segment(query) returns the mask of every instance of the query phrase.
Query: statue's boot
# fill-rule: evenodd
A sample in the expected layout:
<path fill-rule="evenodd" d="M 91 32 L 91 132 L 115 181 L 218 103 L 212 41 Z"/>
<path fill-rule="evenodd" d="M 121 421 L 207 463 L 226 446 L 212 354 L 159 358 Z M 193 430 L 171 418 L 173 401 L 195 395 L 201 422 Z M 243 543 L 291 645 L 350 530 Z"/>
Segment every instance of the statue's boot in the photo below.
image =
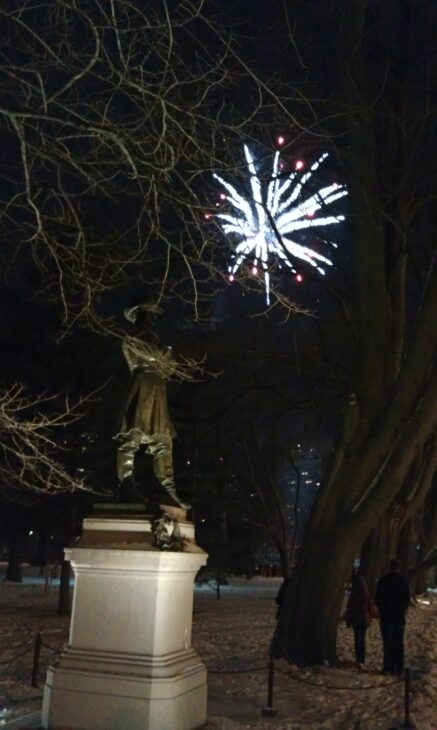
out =
<path fill-rule="evenodd" d="M 172 447 L 170 437 L 161 436 L 148 444 L 149 450 L 153 457 L 153 470 L 156 477 L 166 493 L 163 498 L 159 503 L 168 506 L 177 507 L 186 510 L 190 509 L 191 505 L 182 501 L 177 494 L 175 487 L 175 483 L 173 470 Z"/>
<path fill-rule="evenodd" d="M 159 503 L 167 506 L 178 507 L 182 509 L 187 510 L 191 509 L 191 505 L 187 503 L 183 502 L 177 494 L 174 484 L 166 484 L 163 482 L 161 482 L 162 486 L 165 490 L 166 493 L 160 501 Z"/>

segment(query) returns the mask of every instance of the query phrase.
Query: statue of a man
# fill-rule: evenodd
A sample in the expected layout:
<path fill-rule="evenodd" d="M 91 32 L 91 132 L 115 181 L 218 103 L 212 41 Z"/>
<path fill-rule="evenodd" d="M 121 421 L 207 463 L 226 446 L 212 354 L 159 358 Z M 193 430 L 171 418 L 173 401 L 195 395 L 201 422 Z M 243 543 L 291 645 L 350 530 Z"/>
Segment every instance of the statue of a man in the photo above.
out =
<path fill-rule="evenodd" d="M 117 473 L 122 492 L 127 485 L 127 491 L 142 496 L 136 486 L 134 471 L 135 456 L 142 445 L 153 458 L 153 471 L 158 481 L 167 493 L 161 503 L 189 510 L 190 505 L 186 504 L 178 497 L 175 487 L 172 452 L 172 440 L 176 434 L 169 416 L 167 403 L 166 382 L 174 372 L 176 365 L 171 347 L 163 348 L 152 328 L 157 316 L 162 310 L 154 304 L 140 303 L 124 311 L 126 319 L 134 325 L 131 333 L 126 334 L 123 342 L 122 349 L 131 373 L 131 381 L 129 393 L 122 414 L 120 431 L 116 437 L 120 443 L 117 454 Z"/>

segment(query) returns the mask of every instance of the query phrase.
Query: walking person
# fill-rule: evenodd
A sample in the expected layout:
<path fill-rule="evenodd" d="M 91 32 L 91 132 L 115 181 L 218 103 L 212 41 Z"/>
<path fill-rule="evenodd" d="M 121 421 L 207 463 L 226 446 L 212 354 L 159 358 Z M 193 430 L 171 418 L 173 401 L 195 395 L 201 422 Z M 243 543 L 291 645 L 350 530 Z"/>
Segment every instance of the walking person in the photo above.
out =
<path fill-rule="evenodd" d="M 360 575 L 354 574 L 351 581 L 351 590 L 347 604 L 345 615 L 346 624 L 353 629 L 354 635 L 355 655 L 357 667 L 361 669 L 365 662 L 366 647 L 365 640 L 367 630 L 371 623 L 372 616 L 374 609 L 371 597 L 364 577 Z"/>
<path fill-rule="evenodd" d="M 388 574 L 378 580 L 375 597 L 375 602 L 379 611 L 381 632 L 383 643 L 383 671 L 396 674 L 402 674 L 404 670 L 404 635 L 406 614 L 410 601 L 410 594 L 407 582 L 400 574 L 400 562 L 393 558 L 390 562 L 390 570 Z"/>

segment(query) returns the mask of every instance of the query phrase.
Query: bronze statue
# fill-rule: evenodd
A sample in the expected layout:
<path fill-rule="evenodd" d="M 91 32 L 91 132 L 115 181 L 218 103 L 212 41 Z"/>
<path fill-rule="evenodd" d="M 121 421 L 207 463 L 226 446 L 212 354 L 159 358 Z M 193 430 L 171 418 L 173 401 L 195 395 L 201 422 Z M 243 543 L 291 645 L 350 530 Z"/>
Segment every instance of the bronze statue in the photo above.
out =
<path fill-rule="evenodd" d="M 142 303 L 125 310 L 125 318 L 135 326 L 133 332 L 126 335 L 122 345 L 123 352 L 132 376 L 130 388 L 122 413 L 120 432 L 115 436 L 120 442 L 117 453 L 117 473 L 122 492 L 127 491 L 144 499 L 144 495 L 137 488 L 134 471 L 135 457 L 141 446 L 153 457 L 153 472 L 166 493 L 165 498 L 158 500 L 163 504 L 187 509 L 191 506 L 181 501 L 176 492 L 173 469 L 172 440 L 176 434 L 169 416 L 167 403 L 166 382 L 176 370 L 176 364 L 171 347 L 162 347 L 152 328 L 157 316 L 162 311 L 155 304 Z"/>

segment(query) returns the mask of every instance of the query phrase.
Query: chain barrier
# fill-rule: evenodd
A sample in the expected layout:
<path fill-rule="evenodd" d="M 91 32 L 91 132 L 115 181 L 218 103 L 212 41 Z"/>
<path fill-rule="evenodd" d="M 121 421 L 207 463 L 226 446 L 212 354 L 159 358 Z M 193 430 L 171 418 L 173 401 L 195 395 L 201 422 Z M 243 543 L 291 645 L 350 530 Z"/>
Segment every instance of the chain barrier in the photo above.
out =
<path fill-rule="evenodd" d="M 290 671 L 285 671 L 276 666 L 273 659 L 271 657 L 267 666 L 238 669 L 208 669 L 209 674 L 232 674 L 253 673 L 268 670 L 268 682 L 267 705 L 260 711 L 263 716 L 273 717 L 277 714 L 277 710 L 273 707 L 274 683 L 274 674 L 275 670 L 284 676 L 298 682 L 312 687 L 321 688 L 330 691 L 367 691 L 375 689 L 383 689 L 393 686 L 402 684 L 404 687 L 404 727 L 408 728 L 412 727 L 410 718 L 411 673 L 409 668 L 406 668 L 404 675 L 397 677 L 391 681 L 386 681 L 376 684 L 366 684 L 357 686 L 343 685 L 335 685 L 314 681 L 298 676 Z M 412 670 L 420 674 L 426 674 L 426 670 Z"/>
<path fill-rule="evenodd" d="M 326 684 L 322 682 L 315 682 L 298 676 L 289 671 L 282 670 L 275 666 L 275 670 L 285 676 L 289 677 L 298 682 L 312 686 L 325 689 L 342 691 L 344 690 L 357 691 L 382 688 L 405 682 L 404 681 L 404 677 L 400 677 L 392 681 L 380 683 L 381 684 L 369 684 L 358 686 L 342 686 Z"/>
<path fill-rule="evenodd" d="M 34 654 L 33 661 L 32 676 L 31 683 L 32 687 L 37 687 L 38 683 L 39 667 L 41 651 L 43 648 L 49 650 L 52 654 L 56 655 L 62 652 L 63 646 L 55 648 L 49 645 L 45 644 L 42 640 L 42 636 L 39 632 L 36 636 L 34 644 Z"/>
<path fill-rule="evenodd" d="M 291 672 L 282 670 L 275 665 L 274 670 L 301 683 L 320 688 L 324 688 L 330 690 L 353 690 L 364 690 L 388 687 L 397 684 L 405 682 L 402 676 L 392 681 L 379 684 L 368 684 L 360 686 L 341 686 L 326 684 L 309 680 L 295 675 Z M 269 665 L 266 665 L 259 667 L 236 669 L 215 669 L 207 668 L 209 674 L 217 675 L 226 674 L 234 674 L 253 673 L 261 671 L 265 671 L 269 669 Z"/>
<path fill-rule="evenodd" d="M 33 642 L 27 646 L 27 648 L 20 653 L 11 657 L 7 659 L 0 660 L 0 665 L 5 665 L 13 662 L 25 655 L 31 651 L 32 651 L 34 645 Z"/>
<path fill-rule="evenodd" d="M 264 671 L 268 669 L 268 665 L 265 665 L 261 667 L 246 668 L 242 669 L 233 669 L 225 670 L 219 669 L 215 670 L 207 668 L 209 674 L 217 674 L 215 675 L 224 674 L 233 674 L 252 673 L 260 671 Z"/>
<path fill-rule="evenodd" d="M 405 727 L 410 727 L 410 705 L 411 673 L 409 669 L 405 669 L 405 675 L 388 682 L 355 686 L 346 685 L 340 686 L 314 681 L 298 676 L 290 671 L 285 671 L 276 666 L 272 658 L 267 665 L 236 669 L 216 669 L 208 668 L 208 672 L 213 675 L 250 674 L 268 670 L 268 698 L 267 705 L 262 711 L 262 715 L 275 716 L 277 711 L 273 708 L 274 670 L 299 683 L 314 687 L 321 688 L 331 691 L 366 691 L 374 689 L 380 689 L 401 684 L 405 686 L 404 704 L 405 714 Z M 26 655 L 33 650 L 32 686 L 37 688 L 41 649 L 45 649 L 56 655 L 61 653 L 65 645 L 54 647 L 42 641 L 42 635 L 38 633 L 34 641 L 18 654 L 5 660 L 0 660 L 0 665 L 7 665 Z M 427 670 L 413 669 L 413 675 L 427 675 Z"/>
<path fill-rule="evenodd" d="M 6 665 L 15 661 L 24 656 L 35 648 L 35 641 L 32 641 L 24 650 L 17 654 L 13 656 L 6 659 L 0 659 L 0 665 Z M 59 647 L 55 647 L 45 644 L 41 639 L 41 647 L 50 651 L 55 654 L 57 653 L 61 653 L 65 645 L 65 643 Z"/>
<path fill-rule="evenodd" d="M 62 646 L 57 647 L 53 647 L 41 641 L 41 647 L 52 652 L 54 654 L 59 654 L 63 651 L 65 644 L 60 645 Z"/>
<path fill-rule="evenodd" d="M 274 716 L 277 713 L 273 706 L 274 674 L 275 668 L 279 673 L 300 683 L 330 691 L 360 691 L 365 690 L 380 689 L 396 685 L 403 684 L 404 688 L 404 727 L 409 728 L 413 727 L 411 723 L 410 716 L 411 682 L 411 670 L 407 667 L 403 676 L 400 676 L 392 681 L 375 684 L 369 684 L 358 686 L 341 686 L 312 681 L 298 676 L 289 671 L 284 671 L 275 666 L 272 658 L 269 664 L 268 683 L 268 695 L 267 706 L 260 712 L 264 715 Z M 420 675 L 427 672 L 419 670 Z"/>
<path fill-rule="evenodd" d="M 0 659 L 0 666 L 11 664 L 31 652 L 33 652 L 32 672 L 31 684 L 34 688 L 38 686 L 38 678 L 41 649 L 45 649 L 49 651 L 54 655 L 61 654 L 65 644 L 58 647 L 54 647 L 44 643 L 41 635 L 39 632 L 36 636 L 34 641 L 28 645 L 24 650 L 13 656 L 6 659 Z"/>

